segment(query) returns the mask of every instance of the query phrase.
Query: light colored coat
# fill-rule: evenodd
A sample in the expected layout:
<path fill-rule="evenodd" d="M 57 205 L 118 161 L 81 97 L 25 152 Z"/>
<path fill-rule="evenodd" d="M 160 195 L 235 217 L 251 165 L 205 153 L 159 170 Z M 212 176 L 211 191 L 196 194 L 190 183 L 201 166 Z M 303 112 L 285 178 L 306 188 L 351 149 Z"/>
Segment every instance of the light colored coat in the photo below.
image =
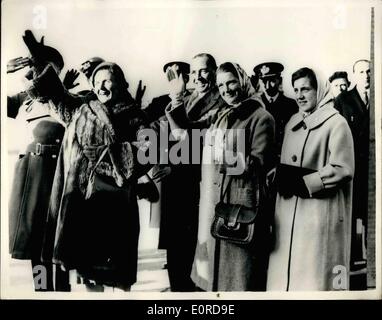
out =
<path fill-rule="evenodd" d="M 207 143 L 203 149 L 203 158 L 199 213 L 198 242 L 195 255 L 192 273 L 192 278 L 196 285 L 206 291 L 216 290 L 221 291 L 253 291 L 264 290 L 265 280 L 267 245 L 263 240 L 267 230 L 264 222 L 257 219 L 255 237 L 261 250 L 237 245 L 221 240 L 218 246 L 211 234 L 211 226 L 215 211 L 215 207 L 219 200 L 223 174 L 219 171 L 219 165 L 214 164 L 211 155 L 211 147 Z M 245 171 L 242 175 L 227 176 L 224 183 L 224 189 L 232 177 L 232 182 L 228 193 L 230 204 L 240 204 L 252 209 L 260 201 L 256 196 L 258 186 L 264 184 L 264 174 L 272 164 L 274 141 L 274 119 L 262 106 L 260 102 L 253 99 L 247 99 L 238 110 L 232 114 L 229 120 L 229 129 L 245 130 L 245 146 L 246 164 Z M 265 217 L 270 212 L 259 212 L 259 216 Z M 236 148 L 229 146 L 231 150 Z"/>
<path fill-rule="evenodd" d="M 281 163 L 306 168 L 317 170 L 317 172 L 304 176 L 304 180 L 312 198 L 305 199 L 295 196 L 287 198 L 278 194 L 275 213 L 275 225 L 276 241 L 274 250 L 271 254 L 269 264 L 267 282 L 267 290 L 289 291 L 296 290 L 331 290 L 342 289 L 347 280 L 349 273 L 351 213 L 352 194 L 351 185 L 354 169 L 354 156 L 352 136 L 346 120 L 329 104 L 318 109 L 304 120 L 306 126 L 301 126 L 302 117 L 301 113 L 294 115 L 287 125 L 281 155 Z M 318 191 L 332 191 L 330 195 L 320 198 L 314 196 Z"/>

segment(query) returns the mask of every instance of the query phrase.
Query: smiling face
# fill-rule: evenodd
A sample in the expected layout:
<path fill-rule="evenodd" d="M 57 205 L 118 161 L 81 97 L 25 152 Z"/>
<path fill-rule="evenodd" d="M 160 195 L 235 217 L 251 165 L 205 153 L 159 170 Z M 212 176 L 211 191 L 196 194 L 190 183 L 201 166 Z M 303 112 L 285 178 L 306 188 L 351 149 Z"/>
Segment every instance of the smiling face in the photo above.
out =
<path fill-rule="evenodd" d="M 105 104 L 114 102 L 120 97 L 121 93 L 121 88 L 118 84 L 114 75 L 110 70 L 105 69 L 101 69 L 94 75 L 94 91 L 97 97 L 100 102 Z"/>
<path fill-rule="evenodd" d="M 215 70 L 212 70 L 208 63 L 208 57 L 204 56 L 199 56 L 201 57 L 196 57 L 192 60 L 191 65 L 191 72 L 192 80 L 195 86 L 195 90 L 200 93 L 204 93 L 208 91 L 213 87 L 215 79 Z"/>
<path fill-rule="evenodd" d="M 239 80 L 233 73 L 229 72 L 223 72 L 223 71 L 217 73 L 217 85 L 221 96 L 225 102 L 229 105 L 233 105 L 237 104 L 241 101 L 242 91 L 240 85 Z"/>
<path fill-rule="evenodd" d="M 347 91 L 349 85 L 347 80 L 344 78 L 336 78 L 338 79 L 334 79 L 330 84 L 331 90 L 334 97 L 337 97 L 341 92 L 346 91 Z"/>
<path fill-rule="evenodd" d="M 313 88 L 308 77 L 304 77 L 296 80 L 295 81 L 293 85 L 295 94 L 295 98 L 298 104 L 300 111 L 304 112 L 308 112 L 312 111 L 316 108 L 317 104 L 317 90 Z"/>

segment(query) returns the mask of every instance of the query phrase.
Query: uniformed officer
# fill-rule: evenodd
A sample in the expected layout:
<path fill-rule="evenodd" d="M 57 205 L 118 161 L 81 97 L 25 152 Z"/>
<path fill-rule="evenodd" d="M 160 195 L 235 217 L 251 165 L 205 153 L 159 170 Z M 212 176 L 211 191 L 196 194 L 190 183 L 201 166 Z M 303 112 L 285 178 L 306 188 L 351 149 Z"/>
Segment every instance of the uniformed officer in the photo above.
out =
<path fill-rule="evenodd" d="M 282 64 L 275 62 L 266 62 L 258 65 L 253 69 L 255 73 L 259 78 L 260 82 L 263 87 L 263 94 L 261 95 L 261 99 L 264 104 L 267 111 L 271 113 L 275 120 L 276 128 L 276 144 L 277 150 L 276 150 L 278 157 L 280 156 L 284 133 L 285 126 L 293 114 L 298 111 L 298 107 L 294 99 L 289 98 L 284 95 L 280 88 L 282 83 L 282 79 L 281 74 L 284 69 Z"/>
<path fill-rule="evenodd" d="M 33 274 L 35 278 L 35 291 L 68 290 L 67 274 L 63 274 L 57 269 L 56 276 L 56 285 L 54 289 L 53 272 L 53 265 L 49 262 L 43 263 L 40 258 L 41 254 L 46 219 L 57 159 L 65 128 L 50 115 L 49 104 L 33 97 L 33 85 L 24 92 L 14 96 L 8 97 L 7 109 L 8 117 L 15 118 L 20 127 L 24 129 L 23 146 L 19 146 L 20 152 L 16 165 L 9 207 L 10 252 L 13 259 L 31 260 Z M 60 73 L 64 65 L 63 58 L 57 50 L 36 41 L 32 33 L 27 30 L 23 38 L 31 54 L 29 64 L 31 68 L 26 75 L 27 80 L 32 80 L 47 64 L 51 64 L 56 72 Z M 45 275 L 44 279 L 39 279 Z"/>

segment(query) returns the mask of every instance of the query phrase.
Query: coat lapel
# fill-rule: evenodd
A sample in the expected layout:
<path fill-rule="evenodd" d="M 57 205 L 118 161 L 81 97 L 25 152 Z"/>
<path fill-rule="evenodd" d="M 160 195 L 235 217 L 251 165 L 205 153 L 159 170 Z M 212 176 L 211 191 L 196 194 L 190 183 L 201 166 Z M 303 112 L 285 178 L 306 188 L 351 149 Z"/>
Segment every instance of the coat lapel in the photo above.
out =
<path fill-rule="evenodd" d="M 361 114 L 365 113 L 366 109 L 366 105 L 365 104 L 360 96 L 356 87 L 354 87 L 350 92 L 353 97 L 356 102 L 357 100 L 356 107 Z"/>
<path fill-rule="evenodd" d="M 215 88 L 194 103 L 193 95 L 191 95 L 188 103 L 186 108 L 188 116 L 192 119 L 198 119 L 210 110 L 216 103 L 219 98 L 219 93 L 216 87 Z"/>
<path fill-rule="evenodd" d="M 103 104 L 97 100 L 92 100 L 94 101 L 90 101 L 89 106 L 93 113 L 97 116 L 100 121 L 104 123 L 112 141 L 115 141 L 116 138 L 114 129 L 110 119 L 110 113 L 107 107 Z"/>

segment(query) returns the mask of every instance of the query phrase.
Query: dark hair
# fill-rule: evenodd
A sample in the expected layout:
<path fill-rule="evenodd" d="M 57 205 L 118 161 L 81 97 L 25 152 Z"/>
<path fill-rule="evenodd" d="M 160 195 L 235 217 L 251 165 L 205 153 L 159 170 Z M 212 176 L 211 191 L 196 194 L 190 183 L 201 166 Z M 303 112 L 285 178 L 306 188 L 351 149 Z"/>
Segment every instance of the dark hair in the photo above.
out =
<path fill-rule="evenodd" d="M 235 77 L 239 78 L 238 72 L 237 71 L 233 64 L 230 62 L 225 62 L 218 67 L 217 72 L 228 72 L 232 73 Z"/>
<path fill-rule="evenodd" d="M 333 80 L 338 79 L 345 79 L 348 84 L 350 84 L 349 79 L 348 81 L 348 76 L 347 72 L 343 71 L 337 71 L 335 72 L 330 76 L 328 80 L 329 80 L 330 84 Z"/>
<path fill-rule="evenodd" d="M 302 78 L 307 77 L 310 81 L 311 86 L 316 90 L 317 90 L 318 86 L 317 79 L 315 74 L 313 70 L 309 68 L 305 67 L 299 69 L 292 74 L 291 83 L 292 81 L 292 86 L 294 86 L 294 82 L 299 79 Z"/>
<path fill-rule="evenodd" d="M 353 65 L 353 74 L 355 71 L 355 66 L 360 62 L 365 62 L 370 63 L 370 61 L 365 59 L 360 59 L 356 61 Z"/>
<path fill-rule="evenodd" d="M 207 64 L 208 68 L 212 69 L 212 70 L 216 71 L 217 67 L 217 65 L 214 57 L 211 55 L 207 53 L 201 53 L 194 56 L 193 59 L 203 57 L 207 58 Z"/>
<path fill-rule="evenodd" d="M 108 62 L 103 62 L 98 65 L 93 71 L 91 78 L 92 85 L 94 86 L 94 79 L 97 72 L 101 70 L 107 70 L 109 71 L 115 76 L 117 83 L 122 84 L 120 85 L 126 89 L 128 89 L 129 85 L 125 78 L 124 74 L 120 66 L 114 63 Z"/>

